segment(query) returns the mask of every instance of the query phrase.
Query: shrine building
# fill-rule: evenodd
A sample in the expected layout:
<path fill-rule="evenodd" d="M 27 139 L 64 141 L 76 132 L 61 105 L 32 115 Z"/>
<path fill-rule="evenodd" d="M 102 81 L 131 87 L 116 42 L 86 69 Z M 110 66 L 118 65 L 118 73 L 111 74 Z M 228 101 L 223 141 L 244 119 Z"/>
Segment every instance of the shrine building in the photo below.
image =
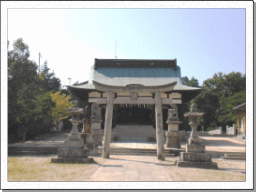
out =
<path fill-rule="evenodd" d="M 89 106 L 89 112 L 93 102 L 101 109 L 102 119 L 101 128 L 104 132 L 104 145 L 103 156 L 108 157 L 109 153 L 109 146 L 111 141 L 127 141 L 144 142 L 157 141 L 158 151 L 158 157 L 160 160 L 163 149 L 164 135 L 164 130 L 168 130 L 166 122 L 169 108 L 174 108 L 180 121 L 183 120 L 182 104 L 187 103 L 200 93 L 201 89 L 183 85 L 181 78 L 181 69 L 177 64 L 177 60 L 147 60 L 125 59 L 95 59 L 92 74 L 92 79 L 74 86 L 69 86 L 69 89 L 82 101 Z M 180 129 L 182 129 L 182 124 L 180 124 Z"/>

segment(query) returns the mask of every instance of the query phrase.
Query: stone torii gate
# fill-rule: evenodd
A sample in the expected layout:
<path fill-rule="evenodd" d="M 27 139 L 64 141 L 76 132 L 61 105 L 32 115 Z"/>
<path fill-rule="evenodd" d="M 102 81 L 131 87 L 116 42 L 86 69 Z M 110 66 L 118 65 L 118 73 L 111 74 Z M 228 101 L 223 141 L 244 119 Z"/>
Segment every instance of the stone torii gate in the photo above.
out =
<path fill-rule="evenodd" d="M 155 104 L 156 127 L 157 149 L 157 158 L 160 160 L 165 160 L 164 151 L 164 138 L 163 123 L 162 104 L 174 104 L 172 98 L 164 99 L 161 98 L 161 93 L 165 92 L 169 92 L 173 90 L 177 82 L 175 81 L 171 83 L 163 85 L 155 86 L 146 86 L 139 84 L 131 84 L 124 86 L 114 86 L 102 84 L 95 81 L 93 81 L 96 90 L 106 92 L 107 96 L 107 99 L 100 98 L 96 99 L 96 103 L 100 104 L 102 103 L 106 103 L 105 123 L 104 128 L 104 139 L 103 154 L 103 158 L 109 158 L 110 145 L 111 139 L 112 120 L 113 114 L 113 104 Z M 132 95 L 128 98 L 114 98 L 114 94 L 119 92 L 128 92 Z M 155 94 L 155 98 L 139 98 L 138 95 L 139 92 L 147 92 Z"/>

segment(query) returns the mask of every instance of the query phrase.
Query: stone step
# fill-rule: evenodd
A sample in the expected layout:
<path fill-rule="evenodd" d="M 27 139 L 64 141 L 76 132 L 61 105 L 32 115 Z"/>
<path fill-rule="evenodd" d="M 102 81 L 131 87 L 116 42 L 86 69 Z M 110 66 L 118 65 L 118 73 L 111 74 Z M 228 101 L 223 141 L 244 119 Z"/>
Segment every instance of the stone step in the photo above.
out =
<path fill-rule="evenodd" d="M 239 152 L 235 153 L 225 153 L 223 157 L 223 159 L 227 159 L 240 160 L 245 160 L 246 158 L 246 153 L 242 152 Z"/>
<path fill-rule="evenodd" d="M 133 134 L 131 135 L 156 135 L 156 132 L 141 132 L 127 131 L 115 131 L 117 132 L 112 132 L 112 134 L 121 134 L 125 135 L 125 134 L 129 135 Z"/>
<path fill-rule="evenodd" d="M 131 148 L 110 148 L 110 154 L 125 154 L 130 155 L 134 154 L 141 155 L 157 155 L 157 150 L 155 149 L 149 149 Z M 164 153 L 165 153 L 166 156 L 178 156 L 180 153 L 186 151 L 183 149 L 178 149 L 172 148 L 174 149 L 165 149 Z M 103 149 L 103 147 L 101 146 L 99 146 L 99 153 L 102 153 Z"/>
<path fill-rule="evenodd" d="M 129 142 L 154 142 L 156 141 L 156 137 L 154 136 L 144 136 L 146 135 L 139 137 L 129 136 L 113 135 L 112 137 L 112 141 L 116 141 Z M 115 138 L 116 136 L 117 138 L 117 139 Z"/>
<path fill-rule="evenodd" d="M 154 128 L 154 130 L 150 129 L 114 129 L 111 131 L 136 131 L 140 132 L 144 131 L 145 133 L 145 131 L 156 132 Z"/>
<path fill-rule="evenodd" d="M 110 151 L 110 154 L 115 155 L 135 155 L 150 156 L 157 156 L 157 152 L 152 153 L 146 152 L 148 153 L 140 152 L 124 152 Z M 177 156 L 175 154 L 165 153 L 164 155 L 168 157 L 173 157 Z M 99 154 L 102 154 L 102 152 L 99 152 Z"/>

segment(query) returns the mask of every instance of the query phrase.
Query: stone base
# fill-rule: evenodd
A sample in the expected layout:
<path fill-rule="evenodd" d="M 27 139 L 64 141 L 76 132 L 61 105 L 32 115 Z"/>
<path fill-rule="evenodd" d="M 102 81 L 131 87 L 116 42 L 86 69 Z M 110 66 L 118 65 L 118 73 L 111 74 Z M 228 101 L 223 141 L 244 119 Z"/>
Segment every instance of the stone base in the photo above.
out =
<path fill-rule="evenodd" d="M 68 135 L 68 140 L 73 140 L 71 141 L 75 140 L 79 140 L 78 141 L 82 139 L 80 133 L 73 133 Z"/>
<path fill-rule="evenodd" d="M 88 155 L 90 156 L 94 156 L 99 154 L 98 151 L 99 153 L 98 146 L 97 144 L 92 144 L 88 143 L 84 145 L 88 148 L 89 152 Z"/>
<path fill-rule="evenodd" d="M 178 131 L 173 131 L 171 132 L 166 132 L 166 147 L 171 148 L 180 148 L 180 136 Z"/>
<path fill-rule="evenodd" d="M 78 148 L 69 148 L 65 147 L 67 148 L 63 147 L 65 148 L 59 148 L 58 151 L 58 157 L 61 158 L 84 158 L 88 157 L 88 149 Z"/>
<path fill-rule="evenodd" d="M 70 148 L 83 148 L 84 144 L 84 142 L 82 138 L 80 139 L 82 140 L 65 140 L 64 143 L 64 148 L 67 148 L 65 147 Z"/>
<path fill-rule="evenodd" d="M 93 158 L 66 158 L 58 157 L 56 158 L 51 158 L 51 163 L 92 163 L 94 162 Z"/>
<path fill-rule="evenodd" d="M 56 158 L 51 158 L 51 162 L 54 163 L 88 163 L 92 162 L 93 159 L 91 158 L 87 158 L 88 156 L 88 149 L 84 148 L 73 148 L 65 147 L 63 148 L 59 148 L 58 151 L 58 157 Z"/>
<path fill-rule="evenodd" d="M 183 161 L 198 162 L 211 162 L 211 154 L 204 153 L 200 153 L 186 152 L 181 152 L 180 160 Z"/>
<path fill-rule="evenodd" d="M 93 130 L 92 128 L 91 132 L 93 136 L 95 144 L 102 145 L 102 142 L 103 130 Z"/>
<path fill-rule="evenodd" d="M 187 144 L 185 147 L 185 151 L 187 152 L 200 153 L 205 153 L 205 145 L 199 144 Z"/>
<path fill-rule="evenodd" d="M 201 139 L 197 138 L 189 138 L 188 143 L 189 144 L 201 144 Z"/>
<path fill-rule="evenodd" d="M 213 169 L 218 169 L 218 167 L 217 163 L 213 162 L 197 162 L 181 161 L 177 161 L 176 163 L 178 167 L 193 167 L 198 168 Z"/>
<path fill-rule="evenodd" d="M 161 155 L 157 155 L 157 159 L 163 161 L 165 160 L 165 156 L 163 154 Z"/>

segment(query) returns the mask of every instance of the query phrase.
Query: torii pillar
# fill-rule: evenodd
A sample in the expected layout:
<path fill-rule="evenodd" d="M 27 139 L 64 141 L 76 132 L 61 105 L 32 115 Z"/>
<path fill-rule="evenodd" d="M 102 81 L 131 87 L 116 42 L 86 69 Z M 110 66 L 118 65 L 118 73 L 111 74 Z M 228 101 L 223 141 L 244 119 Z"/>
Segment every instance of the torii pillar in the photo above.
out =
<path fill-rule="evenodd" d="M 111 139 L 112 124 L 113 110 L 113 92 L 107 92 L 107 103 L 105 117 L 104 137 L 103 157 L 104 158 L 109 158 L 110 145 Z"/>
<path fill-rule="evenodd" d="M 164 137 L 163 124 L 163 120 L 162 107 L 161 94 L 160 92 L 156 92 L 155 95 L 155 104 L 156 128 L 157 147 L 157 158 L 160 160 L 165 160 L 164 151 Z"/>

